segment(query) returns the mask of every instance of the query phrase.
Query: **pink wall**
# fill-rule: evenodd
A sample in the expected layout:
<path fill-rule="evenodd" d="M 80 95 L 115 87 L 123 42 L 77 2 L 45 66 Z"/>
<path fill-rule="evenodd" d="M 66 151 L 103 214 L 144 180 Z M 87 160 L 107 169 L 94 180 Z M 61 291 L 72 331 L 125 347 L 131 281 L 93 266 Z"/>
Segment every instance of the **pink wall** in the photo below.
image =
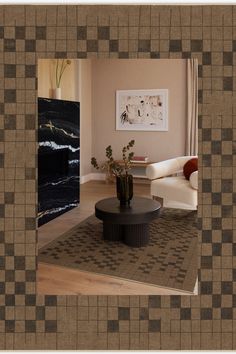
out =
<path fill-rule="evenodd" d="M 99 59 L 97 60 L 92 60 L 92 153 L 100 160 L 104 160 L 104 153 L 105 147 L 111 144 L 115 153 L 116 157 L 120 158 L 120 153 L 121 147 L 127 143 L 131 138 L 136 140 L 135 149 L 137 155 L 148 155 L 151 161 L 159 161 L 178 156 L 184 155 L 185 149 L 186 105 L 186 60 L 177 59 Z M 115 104 L 116 90 L 143 89 L 165 89 L 169 89 L 169 120 L 168 124 L 169 128 L 167 132 L 115 131 Z"/>

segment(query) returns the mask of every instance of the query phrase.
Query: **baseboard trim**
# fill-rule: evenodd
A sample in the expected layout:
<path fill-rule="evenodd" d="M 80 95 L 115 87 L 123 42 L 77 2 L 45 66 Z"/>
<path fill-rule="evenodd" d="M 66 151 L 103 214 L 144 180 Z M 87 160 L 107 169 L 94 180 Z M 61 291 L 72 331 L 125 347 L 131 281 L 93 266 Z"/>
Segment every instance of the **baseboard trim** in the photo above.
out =
<path fill-rule="evenodd" d="M 83 184 L 92 180 L 105 180 L 105 176 L 107 176 L 103 173 L 91 173 L 80 177 L 80 184 Z"/>

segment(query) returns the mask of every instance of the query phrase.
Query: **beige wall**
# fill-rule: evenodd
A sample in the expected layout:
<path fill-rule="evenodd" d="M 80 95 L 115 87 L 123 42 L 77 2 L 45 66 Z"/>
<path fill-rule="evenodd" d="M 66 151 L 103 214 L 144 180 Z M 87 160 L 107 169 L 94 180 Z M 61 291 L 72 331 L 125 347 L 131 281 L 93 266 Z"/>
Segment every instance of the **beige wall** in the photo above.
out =
<path fill-rule="evenodd" d="M 40 59 L 38 62 L 38 96 L 41 97 L 52 98 L 52 90 L 56 87 L 55 80 L 55 71 L 56 59 Z M 66 68 L 61 81 L 61 85 L 62 99 L 74 101 L 78 101 L 79 93 L 78 89 L 79 81 L 78 69 L 79 61 L 77 60 L 71 60 L 71 64 Z"/>
<path fill-rule="evenodd" d="M 92 151 L 99 161 L 104 160 L 104 153 L 105 147 L 111 144 L 113 148 L 115 157 L 121 157 L 120 151 L 122 146 L 127 144 L 128 140 L 135 139 L 135 146 L 134 150 L 136 155 L 148 155 L 151 161 L 159 161 L 178 156 L 184 155 L 185 151 L 186 101 L 186 60 L 152 59 L 137 59 L 133 60 L 113 59 L 98 60 L 92 60 L 92 100 L 93 108 L 92 115 L 93 123 L 92 146 Z M 115 98 L 116 90 L 143 89 L 162 89 L 169 89 L 169 128 L 167 132 L 115 131 Z"/>
<path fill-rule="evenodd" d="M 80 111 L 80 115 L 81 119 L 80 120 L 81 124 L 80 129 L 80 136 L 81 142 L 80 146 L 81 148 L 80 153 L 81 151 L 80 166 L 80 172 L 81 176 L 85 176 L 91 172 L 91 162 L 90 164 L 92 153 L 92 82 L 91 71 L 92 73 L 91 64 L 91 60 L 79 60 L 79 91 Z"/>

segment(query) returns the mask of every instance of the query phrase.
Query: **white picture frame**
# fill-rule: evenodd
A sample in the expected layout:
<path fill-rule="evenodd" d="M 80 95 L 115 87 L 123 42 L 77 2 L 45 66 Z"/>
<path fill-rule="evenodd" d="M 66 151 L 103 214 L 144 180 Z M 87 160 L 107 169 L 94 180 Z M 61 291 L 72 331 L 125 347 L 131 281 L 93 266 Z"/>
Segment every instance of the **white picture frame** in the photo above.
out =
<path fill-rule="evenodd" d="M 168 131 L 168 89 L 145 89 L 141 90 L 116 90 L 116 130 L 135 131 Z"/>

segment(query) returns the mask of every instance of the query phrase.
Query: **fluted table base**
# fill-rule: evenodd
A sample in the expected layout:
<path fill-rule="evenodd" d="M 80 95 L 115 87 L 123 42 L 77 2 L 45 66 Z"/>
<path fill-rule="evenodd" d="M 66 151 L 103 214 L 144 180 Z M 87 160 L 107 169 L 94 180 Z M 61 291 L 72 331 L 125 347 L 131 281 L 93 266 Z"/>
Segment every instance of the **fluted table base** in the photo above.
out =
<path fill-rule="evenodd" d="M 119 225 L 105 222 L 103 224 L 103 235 L 105 240 L 116 241 L 124 242 L 126 244 L 131 247 L 142 247 L 147 245 L 149 241 L 149 225 L 145 223 L 145 224 L 120 225 Z"/>

